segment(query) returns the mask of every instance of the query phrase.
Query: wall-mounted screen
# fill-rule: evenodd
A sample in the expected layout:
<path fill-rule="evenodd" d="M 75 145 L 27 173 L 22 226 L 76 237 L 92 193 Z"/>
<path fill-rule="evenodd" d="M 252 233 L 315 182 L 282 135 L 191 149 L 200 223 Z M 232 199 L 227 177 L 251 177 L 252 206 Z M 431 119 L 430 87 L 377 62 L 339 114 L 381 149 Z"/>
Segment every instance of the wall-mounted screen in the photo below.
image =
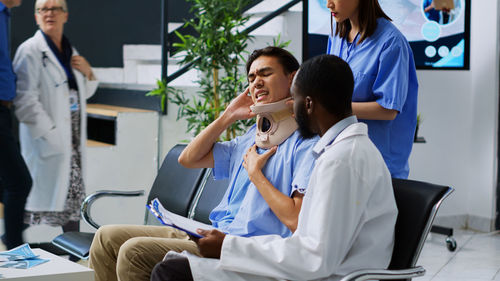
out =
<path fill-rule="evenodd" d="M 469 69 L 470 8 L 470 0 L 379 0 L 380 5 L 393 22 L 406 37 L 412 48 L 417 69 Z M 304 15 L 303 58 L 309 58 L 326 52 L 328 36 L 331 32 L 330 11 L 326 6 L 327 0 L 304 0 Z"/>

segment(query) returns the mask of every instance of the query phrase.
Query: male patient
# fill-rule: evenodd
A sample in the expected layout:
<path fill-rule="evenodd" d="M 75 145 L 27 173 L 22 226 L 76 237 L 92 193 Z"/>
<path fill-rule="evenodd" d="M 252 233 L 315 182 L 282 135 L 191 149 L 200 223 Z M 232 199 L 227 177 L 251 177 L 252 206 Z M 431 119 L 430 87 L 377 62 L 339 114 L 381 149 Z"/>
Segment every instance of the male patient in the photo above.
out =
<path fill-rule="evenodd" d="M 291 91 L 294 102 L 294 113 L 303 137 L 311 137 L 316 133 L 322 136 L 313 149 L 316 161 L 299 216 L 297 228 L 291 237 L 283 238 L 276 235 L 268 235 L 249 237 L 240 237 L 213 230 L 197 230 L 205 237 L 198 240 L 199 252 L 206 258 L 169 252 L 165 261 L 154 267 L 152 281 L 189 280 L 283 280 L 338 280 L 339 276 L 361 268 L 384 268 L 388 266 L 392 253 L 397 210 L 394 198 L 390 174 L 380 153 L 367 136 L 367 125 L 358 122 L 351 109 L 351 101 L 353 86 L 353 76 L 348 64 L 335 56 L 322 55 L 304 63 L 296 75 Z"/>
<path fill-rule="evenodd" d="M 293 117 L 290 106 L 286 104 L 290 97 L 290 86 L 299 64 L 290 53 L 280 48 L 269 47 L 252 52 L 246 65 L 249 85 L 248 89 L 233 100 L 221 116 L 200 133 L 185 149 L 179 157 L 179 162 L 189 168 L 212 167 L 215 179 L 229 178 L 230 182 L 223 199 L 209 215 L 213 225 L 223 232 L 242 237 L 271 234 L 286 238 L 295 230 L 302 201 L 314 163 L 312 148 L 318 139 L 303 139 L 297 130 L 298 126 Z M 170 250 L 180 252 L 184 250 L 200 256 L 196 243 L 190 239 L 186 233 L 166 226 L 102 226 L 97 232 L 90 250 L 90 267 L 94 269 L 97 281 L 122 280 L 149 280 L 152 269 Z M 252 118 L 257 115 L 257 124 L 250 128 L 247 133 L 230 141 L 218 143 L 217 139 L 235 120 Z"/>

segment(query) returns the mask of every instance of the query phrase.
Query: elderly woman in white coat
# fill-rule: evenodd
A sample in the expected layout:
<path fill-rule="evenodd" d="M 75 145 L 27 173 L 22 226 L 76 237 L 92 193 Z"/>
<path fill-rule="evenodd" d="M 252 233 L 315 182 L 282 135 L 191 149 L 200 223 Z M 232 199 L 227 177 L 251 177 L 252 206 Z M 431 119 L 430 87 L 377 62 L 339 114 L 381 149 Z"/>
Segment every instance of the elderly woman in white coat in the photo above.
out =
<path fill-rule="evenodd" d="M 13 64 L 17 77 L 17 96 L 14 101 L 16 115 L 21 123 L 19 128 L 22 154 L 33 177 L 33 187 L 27 201 L 26 208 L 25 223 L 29 225 L 44 224 L 63 227 L 63 231 L 78 231 L 80 218 L 79 207 L 85 196 L 84 182 L 86 127 L 86 100 L 95 92 L 98 83 L 95 78 L 89 63 L 72 48 L 68 40 L 63 34 L 63 28 L 68 18 L 67 5 L 65 0 L 37 0 L 35 4 L 35 18 L 40 29 L 17 49 Z"/>

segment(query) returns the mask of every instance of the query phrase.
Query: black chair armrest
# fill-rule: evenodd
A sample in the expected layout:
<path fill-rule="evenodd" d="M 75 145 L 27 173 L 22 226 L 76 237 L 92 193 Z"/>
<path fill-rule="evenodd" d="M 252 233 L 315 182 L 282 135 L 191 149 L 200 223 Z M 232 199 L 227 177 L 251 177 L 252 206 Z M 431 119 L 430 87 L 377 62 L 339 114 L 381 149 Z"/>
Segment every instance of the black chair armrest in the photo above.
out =
<path fill-rule="evenodd" d="M 80 209 L 82 217 L 86 223 L 97 229 L 101 226 L 95 222 L 92 218 L 90 213 L 92 204 L 98 199 L 102 197 L 133 197 L 140 196 L 144 195 L 145 191 L 144 190 L 132 191 L 125 191 L 105 190 L 101 190 L 87 196 L 83 202 Z"/>
<path fill-rule="evenodd" d="M 423 276 L 425 274 L 425 270 L 422 266 L 418 266 L 413 268 L 408 269 L 394 270 L 386 270 L 370 269 L 354 271 L 343 277 L 340 281 L 354 281 L 377 280 L 385 280 L 406 279 Z"/>
<path fill-rule="evenodd" d="M 88 259 L 90 247 L 93 241 L 94 233 L 74 232 L 67 232 L 58 236 L 52 240 L 52 244 L 56 246 L 60 249 L 77 257 L 84 260 Z"/>

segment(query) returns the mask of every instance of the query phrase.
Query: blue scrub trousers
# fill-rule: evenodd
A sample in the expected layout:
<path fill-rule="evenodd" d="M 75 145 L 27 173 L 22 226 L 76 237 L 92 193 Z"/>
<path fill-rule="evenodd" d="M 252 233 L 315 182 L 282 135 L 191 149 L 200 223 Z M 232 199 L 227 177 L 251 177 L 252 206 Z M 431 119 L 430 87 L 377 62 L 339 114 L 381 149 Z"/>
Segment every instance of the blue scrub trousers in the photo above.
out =
<path fill-rule="evenodd" d="M 32 179 L 20 151 L 12 132 L 12 116 L 8 107 L 0 104 L 0 198 L 4 205 L 4 219 L 5 233 L 2 239 L 6 244 L 7 249 L 11 249 L 24 243 L 22 237 L 23 227 L 24 211 L 27 197 L 29 194 L 32 184 Z"/>

